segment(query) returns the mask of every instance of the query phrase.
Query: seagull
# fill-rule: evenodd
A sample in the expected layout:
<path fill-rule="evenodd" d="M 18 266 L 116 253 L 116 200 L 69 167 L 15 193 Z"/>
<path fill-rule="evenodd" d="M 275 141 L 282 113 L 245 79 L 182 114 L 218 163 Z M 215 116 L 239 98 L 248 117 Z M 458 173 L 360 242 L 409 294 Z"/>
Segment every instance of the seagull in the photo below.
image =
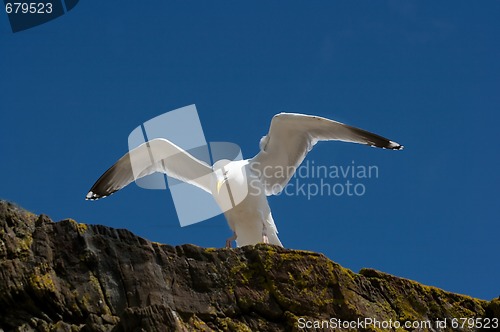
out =
<path fill-rule="evenodd" d="M 196 158 L 169 140 L 162 138 L 152 139 L 131 150 L 121 158 L 98 179 L 86 196 L 86 200 L 96 200 L 110 195 L 138 179 L 156 172 L 163 173 L 175 179 L 191 184 L 211 194 L 223 212 L 233 235 L 226 240 L 226 247 L 231 248 L 234 240 L 238 247 L 263 243 L 283 246 L 278 237 L 278 231 L 272 216 L 267 196 L 280 194 L 308 153 L 318 141 L 342 141 L 363 144 L 384 149 L 399 150 L 403 149 L 402 145 L 376 134 L 329 119 L 317 116 L 292 113 L 279 113 L 273 117 L 268 134 L 260 139 L 260 152 L 251 159 L 233 161 L 227 160 L 218 160 L 212 167 Z"/>

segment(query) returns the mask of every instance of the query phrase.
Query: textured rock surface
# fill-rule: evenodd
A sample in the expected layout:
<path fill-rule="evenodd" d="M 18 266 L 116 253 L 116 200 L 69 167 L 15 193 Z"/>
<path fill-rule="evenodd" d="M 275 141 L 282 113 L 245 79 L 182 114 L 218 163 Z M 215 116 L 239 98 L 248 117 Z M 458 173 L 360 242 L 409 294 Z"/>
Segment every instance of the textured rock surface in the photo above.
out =
<path fill-rule="evenodd" d="M 250 246 L 237 249 L 207 249 L 189 245 L 175 247 L 149 242 L 127 231 L 101 226 L 80 224 L 72 220 L 65 220 L 55 223 L 43 215 L 37 216 L 0 200 L 0 328 L 4 330 L 36 331 L 213 331 L 284 331 L 299 330 L 298 318 L 321 320 L 336 318 L 347 321 L 368 318 L 384 321 L 430 320 L 466 317 L 500 317 L 500 300 L 489 302 L 447 292 L 366 268 L 355 274 L 317 253 L 283 249 L 265 245 Z M 385 330 L 366 325 L 365 331 Z"/>

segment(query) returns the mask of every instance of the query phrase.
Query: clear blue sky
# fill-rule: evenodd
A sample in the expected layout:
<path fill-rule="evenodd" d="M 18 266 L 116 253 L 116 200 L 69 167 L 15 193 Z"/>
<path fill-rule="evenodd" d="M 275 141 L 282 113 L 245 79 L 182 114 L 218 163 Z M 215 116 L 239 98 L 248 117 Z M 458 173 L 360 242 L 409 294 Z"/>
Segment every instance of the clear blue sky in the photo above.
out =
<path fill-rule="evenodd" d="M 118 7 L 106 2 L 82 1 L 63 17 L 22 32 L 12 34 L 6 14 L 0 14 L 0 164 L 1 176 L 0 197 L 57 220 L 70 217 L 79 221 L 128 229 L 149 240 L 176 245 L 186 243 L 209 247 L 222 247 L 230 232 L 222 216 L 188 227 L 180 228 L 169 192 L 145 190 L 133 185 L 107 199 L 92 203 L 83 199 L 94 181 L 127 150 L 128 133 L 143 122 L 175 108 L 196 103 L 207 140 L 239 143 L 246 158 L 258 153 L 258 140 L 266 133 L 272 116 L 279 112 L 298 112 L 325 116 L 375 132 L 406 145 L 404 151 L 387 151 L 344 143 L 319 143 L 307 158 L 323 165 L 377 165 L 380 178 L 363 181 L 367 193 L 361 197 L 271 197 L 270 202 L 282 242 L 286 247 L 321 252 L 351 270 L 370 267 L 448 290 L 486 299 L 500 296 L 499 182 L 498 124 L 500 120 L 500 1 L 484 1 L 478 6 L 469 1 L 378 1 L 254 2 L 245 4 L 186 1 L 149 3 L 121 2 Z"/>

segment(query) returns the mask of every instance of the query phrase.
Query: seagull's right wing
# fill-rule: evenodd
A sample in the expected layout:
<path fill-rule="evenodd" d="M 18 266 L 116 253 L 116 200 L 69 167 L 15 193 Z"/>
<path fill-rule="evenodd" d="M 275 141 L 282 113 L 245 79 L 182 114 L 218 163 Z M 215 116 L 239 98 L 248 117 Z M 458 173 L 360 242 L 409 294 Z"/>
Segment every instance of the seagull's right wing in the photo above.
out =
<path fill-rule="evenodd" d="M 250 168 L 259 175 L 263 183 L 267 195 L 277 194 L 284 188 L 308 153 L 318 141 L 329 141 L 333 140 L 356 143 L 387 149 L 400 150 L 403 146 L 379 135 L 329 119 L 317 116 L 289 113 L 280 113 L 273 117 L 268 134 L 261 139 L 260 146 L 261 150 L 250 162 Z"/>
<path fill-rule="evenodd" d="M 105 197 L 121 189 L 137 179 L 141 178 L 156 172 L 164 173 L 173 178 L 196 186 L 210 193 L 211 193 L 210 187 L 212 168 L 205 163 L 197 159 L 184 150 L 166 139 L 157 138 L 147 142 L 130 151 L 121 158 L 98 179 L 87 194 L 86 199 L 90 200 L 94 200 Z"/>

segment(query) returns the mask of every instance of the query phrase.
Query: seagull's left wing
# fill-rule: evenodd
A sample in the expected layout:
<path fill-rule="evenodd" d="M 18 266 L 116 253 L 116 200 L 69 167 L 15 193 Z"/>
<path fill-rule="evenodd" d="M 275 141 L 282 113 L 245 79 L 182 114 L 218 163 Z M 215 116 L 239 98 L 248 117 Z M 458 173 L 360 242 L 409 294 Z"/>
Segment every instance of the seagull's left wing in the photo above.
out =
<path fill-rule="evenodd" d="M 307 154 L 318 141 L 325 140 L 336 140 L 364 144 L 381 148 L 398 150 L 404 148 L 400 144 L 373 133 L 322 117 L 301 114 L 281 113 L 273 117 L 268 134 L 260 140 L 260 151 L 250 162 L 251 169 L 258 173 L 264 185 L 267 195 L 277 194 L 284 188 Z"/>
<path fill-rule="evenodd" d="M 108 196 L 126 186 L 135 180 L 156 172 L 164 173 L 176 179 L 196 186 L 210 193 L 210 177 L 213 169 L 205 163 L 197 159 L 187 152 L 168 140 L 158 138 L 144 143 L 126 154 L 120 159 L 99 178 L 87 194 L 86 199 L 94 200 Z"/>

